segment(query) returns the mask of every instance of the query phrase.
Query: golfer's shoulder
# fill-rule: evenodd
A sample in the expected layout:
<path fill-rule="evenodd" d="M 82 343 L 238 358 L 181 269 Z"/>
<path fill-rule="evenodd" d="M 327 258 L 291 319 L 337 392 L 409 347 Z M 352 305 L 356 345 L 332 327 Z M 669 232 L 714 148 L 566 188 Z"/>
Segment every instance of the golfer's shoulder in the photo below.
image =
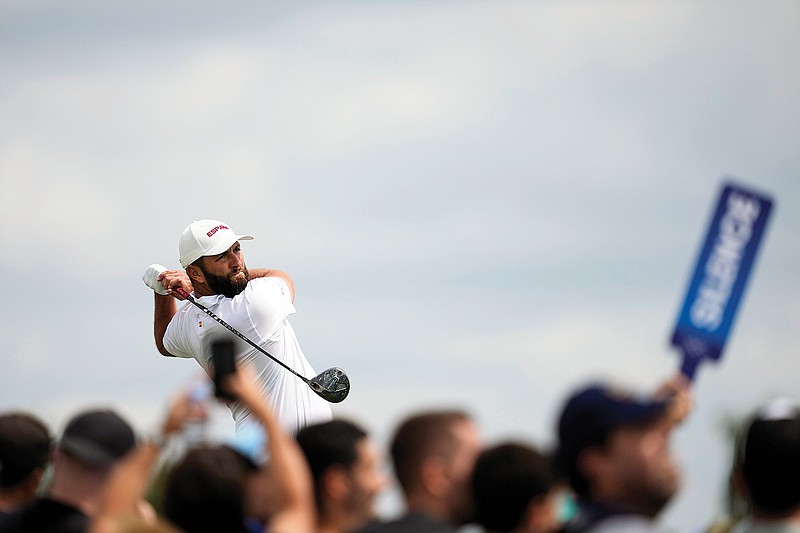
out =
<path fill-rule="evenodd" d="M 279 295 L 286 296 L 290 294 L 290 288 L 287 281 L 281 277 L 275 276 L 266 276 L 249 280 L 246 291 L 257 294 L 261 293 L 265 293 L 270 296 Z"/>
<path fill-rule="evenodd" d="M 290 289 L 284 280 L 278 278 L 264 277 L 251 280 L 242 295 L 245 301 L 250 314 L 254 317 L 267 318 L 284 317 L 294 312 Z"/>

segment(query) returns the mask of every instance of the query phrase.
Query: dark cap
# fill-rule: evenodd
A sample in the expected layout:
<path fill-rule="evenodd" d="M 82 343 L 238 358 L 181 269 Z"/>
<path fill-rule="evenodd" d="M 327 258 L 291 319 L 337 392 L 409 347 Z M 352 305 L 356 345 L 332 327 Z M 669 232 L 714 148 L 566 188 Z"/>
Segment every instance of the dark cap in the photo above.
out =
<path fill-rule="evenodd" d="M 603 384 L 592 384 L 577 391 L 568 399 L 561 413 L 558 424 L 558 433 L 559 441 L 556 459 L 559 466 L 563 467 L 574 462 L 583 450 L 589 447 L 603 444 L 610 433 L 617 428 L 638 425 L 655 419 L 664 413 L 668 402 L 655 400 L 649 397 L 641 397 L 629 392 Z"/>
<path fill-rule="evenodd" d="M 48 461 L 52 439 L 48 429 L 38 418 L 26 413 L 8 413 L 0 416 L 0 487 L 5 488 L 13 487 L 26 478 L 37 468 L 44 468 Z"/>
<path fill-rule="evenodd" d="M 90 410 L 75 416 L 67 425 L 59 444 L 59 448 L 76 459 L 90 465 L 100 467 L 107 467 L 128 453 L 135 446 L 135 436 L 132 428 L 118 415 L 110 410 Z"/>
<path fill-rule="evenodd" d="M 771 401 L 760 408 L 750 419 L 745 429 L 741 463 L 743 478 L 753 505 L 761 512 L 770 514 L 781 515 L 796 511 L 800 506 L 800 405 L 796 401 L 784 398 L 779 398 Z"/>

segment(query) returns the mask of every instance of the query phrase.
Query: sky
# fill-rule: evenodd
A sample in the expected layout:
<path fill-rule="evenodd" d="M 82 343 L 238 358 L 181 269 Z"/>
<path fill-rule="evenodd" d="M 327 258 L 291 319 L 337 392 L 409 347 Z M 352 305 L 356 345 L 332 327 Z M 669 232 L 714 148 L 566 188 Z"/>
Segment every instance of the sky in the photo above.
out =
<path fill-rule="evenodd" d="M 249 266 L 279 268 L 293 275 L 297 290 L 293 323 L 305 353 L 317 371 L 336 365 L 347 370 L 353 392 L 333 413 L 358 421 L 384 446 L 398 420 L 419 409 L 465 408 L 478 420 L 488 444 L 518 438 L 546 449 L 553 445 L 557 411 L 572 388 L 600 377 L 647 392 L 676 372 L 679 357 L 668 342 L 720 187 L 728 177 L 774 198 L 775 207 L 721 363 L 702 366 L 694 385 L 695 410 L 674 436 L 674 451 L 684 473 L 683 487 L 661 518 L 676 531 L 690 531 L 725 513 L 725 486 L 730 458 L 729 425 L 772 396 L 800 397 L 800 245 L 800 4 L 793 1 L 546 0 L 538 1 L 375 0 L 324 2 L 160 2 L 0 0 L 0 265 L 6 301 L 0 312 L 0 408 L 32 410 L 59 432 L 68 417 L 84 407 L 104 405 L 119 409 L 142 433 L 155 427 L 170 396 L 199 376 L 196 362 L 161 358 L 152 341 L 152 296 L 140 277 L 151 262 L 178 268 L 177 238 L 190 221 L 212 217 L 257 237 L 242 246 Z M 222 435 L 233 428 L 223 411 L 217 424 Z M 388 515 L 397 510 L 389 494 L 381 508 Z"/>

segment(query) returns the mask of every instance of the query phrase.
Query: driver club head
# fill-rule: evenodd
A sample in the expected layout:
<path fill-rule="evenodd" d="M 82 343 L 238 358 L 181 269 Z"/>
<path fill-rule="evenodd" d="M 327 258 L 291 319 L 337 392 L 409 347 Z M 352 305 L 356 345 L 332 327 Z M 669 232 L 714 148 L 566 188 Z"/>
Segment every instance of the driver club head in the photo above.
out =
<path fill-rule="evenodd" d="M 331 367 L 308 381 L 310 388 L 321 397 L 331 403 L 337 403 L 341 402 L 348 396 L 350 389 L 350 384 L 349 379 L 344 370 L 338 367 Z"/>

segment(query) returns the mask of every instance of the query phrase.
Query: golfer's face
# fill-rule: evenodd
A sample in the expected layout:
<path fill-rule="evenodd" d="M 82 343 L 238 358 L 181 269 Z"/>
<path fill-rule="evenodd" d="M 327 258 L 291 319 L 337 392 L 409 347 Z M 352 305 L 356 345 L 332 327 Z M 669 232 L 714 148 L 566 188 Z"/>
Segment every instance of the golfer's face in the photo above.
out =
<path fill-rule="evenodd" d="M 205 263 L 208 272 L 215 276 L 227 278 L 233 281 L 238 277 L 244 278 L 245 263 L 242 250 L 239 242 L 237 241 L 225 252 L 215 256 L 211 256 Z"/>
<path fill-rule="evenodd" d="M 236 241 L 226 252 L 213 256 L 204 257 L 202 264 L 198 265 L 205 276 L 206 283 L 213 294 L 221 294 L 227 297 L 232 298 L 241 293 L 246 287 L 249 280 L 249 273 L 246 267 L 240 245 Z"/>

